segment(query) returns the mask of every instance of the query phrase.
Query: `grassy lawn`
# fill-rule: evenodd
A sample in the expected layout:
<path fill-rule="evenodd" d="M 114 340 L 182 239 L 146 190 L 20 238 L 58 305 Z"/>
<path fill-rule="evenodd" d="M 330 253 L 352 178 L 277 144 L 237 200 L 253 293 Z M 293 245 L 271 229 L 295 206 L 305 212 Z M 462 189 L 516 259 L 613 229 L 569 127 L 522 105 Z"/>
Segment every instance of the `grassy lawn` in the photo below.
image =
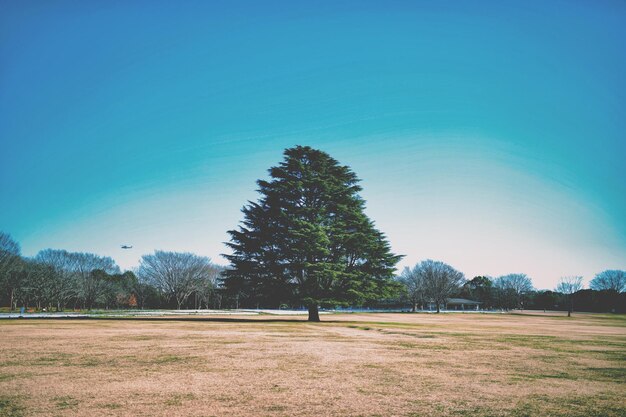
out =
<path fill-rule="evenodd" d="M 577 416 L 626 416 L 626 316 L 578 314 L 571 318 L 539 314 L 340 314 L 324 316 L 319 324 L 306 323 L 303 317 L 250 317 L 229 321 L 203 320 L 197 317 L 187 319 L 81 320 L 2 320 L 0 327 L 0 416 L 166 415 L 171 416 Z"/>

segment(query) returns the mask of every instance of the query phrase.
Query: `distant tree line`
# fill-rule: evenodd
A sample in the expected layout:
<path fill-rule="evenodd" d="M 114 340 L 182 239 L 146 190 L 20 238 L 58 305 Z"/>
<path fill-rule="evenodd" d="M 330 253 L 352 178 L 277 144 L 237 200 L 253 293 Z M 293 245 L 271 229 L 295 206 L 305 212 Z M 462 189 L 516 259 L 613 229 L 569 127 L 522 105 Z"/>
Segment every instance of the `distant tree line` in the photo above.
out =
<path fill-rule="evenodd" d="M 40 310 L 57 311 L 80 309 L 165 308 L 222 308 L 222 298 L 219 289 L 219 277 L 224 268 L 211 262 L 209 258 L 187 253 L 157 251 L 153 254 L 143 255 L 138 270 L 122 272 L 112 258 L 89 253 L 71 252 L 64 250 L 46 249 L 31 258 L 21 256 L 19 244 L 13 240 L 9 234 L 0 231 L 0 306 L 8 306 L 12 310 L 24 307 Z"/>
<path fill-rule="evenodd" d="M 309 321 L 319 321 L 319 307 L 358 306 L 409 308 L 414 311 L 431 307 L 438 312 L 454 297 L 479 301 L 481 309 L 556 309 L 569 311 L 625 312 L 626 275 L 625 271 L 609 270 L 600 273 L 591 281 L 589 290 L 582 290 L 582 277 L 562 277 L 554 291 L 536 291 L 528 275 L 517 273 L 496 277 L 479 276 L 467 281 L 462 272 L 440 261 L 425 260 L 395 276 L 395 267 L 402 257 L 393 253 L 386 237 L 366 214 L 358 178 L 350 167 L 343 165 L 326 153 L 306 146 L 285 149 L 283 162 L 269 169 L 269 180 L 257 180 L 260 197 L 256 202 L 249 201 L 242 209 L 244 218 L 238 228 L 229 231 L 231 253 L 224 255 L 231 265 L 223 269 L 208 258 L 188 253 L 159 251 L 143 256 L 136 271 L 122 272 L 111 258 L 88 253 L 73 253 L 62 250 L 45 249 L 32 258 L 21 257 L 19 245 L 8 234 L 0 232 L 0 304 L 15 308 L 25 306 L 41 309 L 144 308 L 260 308 L 303 307 L 309 309 Z"/>
<path fill-rule="evenodd" d="M 6 233 L 0 231 L 0 306 L 8 306 L 13 310 L 23 307 L 39 310 L 58 311 L 81 309 L 91 309 L 228 308 L 296 308 L 307 307 L 301 301 L 283 297 L 281 292 L 263 292 L 261 297 L 224 287 L 223 283 L 229 276 L 223 274 L 226 269 L 211 262 L 209 258 L 187 253 L 159 251 L 142 256 L 139 267 L 134 271 L 121 271 L 112 258 L 89 253 L 69 252 L 65 250 L 46 249 L 31 258 L 21 256 L 19 244 Z M 411 268 L 406 267 L 396 279 L 396 285 L 382 297 L 357 304 L 377 308 L 408 308 L 414 311 L 432 308 L 438 310 L 444 307 L 447 299 L 457 297 L 480 302 L 482 310 L 510 310 L 519 309 L 594 312 L 609 312 L 626 313 L 626 271 L 608 270 L 598 273 L 590 283 L 590 289 L 582 289 L 582 277 L 562 277 L 554 290 L 534 290 L 531 279 L 524 274 L 510 274 L 498 277 L 477 276 L 467 281 L 462 273 L 441 261 L 425 260 Z"/>
<path fill-rule="evenodd" d="M 360 196 L 359 180 L 354 172 L 324 152 L 303 145 L 284 150 L 284 160 L 268 170 L 270 180 L 257 180 L 259 199 L 242 207 L 244 218 L 238 229 L 230 230 L 230 242 L 225 243 L 233 252 L 225 255 L 231 264 L 224 274 L 224 293 L 237 307 L 260 308 L 276 308 L 283 305 L 309 308 L 309 321 L 319 321 L 318 307 L 356 306 L 405 308 L 408 304 L 412 310 L 432 308 L 438 312 L 454 297 L 466 298 L 480 302 L 483 309 L 550 308 L 566 309 L 570 315 L 575 306 L 580 309 L 592 306 L 580 299 L 581 277 L 563 277 L 554 292 L 536 292 L 528 275 L 517 273 L 496 278 L 480 277 L 467 281 L 462 273 L 451 266 L 439 261 L 427 260 L 405 270 L 394 280 L 395 265 L 403 257 L 393 254 L 386 238 L 364 212 L 365 202 Z M 623 304 L 623 288 L 606 290 L 607 284 L 600 285 L 601 280 L 613 282 L 615 277 L 608 271 L 597 276 L 592 285 L 593 297 L 598 300 L 593 308 L 599 311 L 621 311 Z"/>
<path fill-rule="evenodd" d="M 570 316 L 572 311 L 597 312 L 626 312 L 626 271 L 608 270 L 598 273 L 590 283 L 590 289 L 582 289 L 582 277 L 561 277 L 554 291 L 534 289 L 531 279 L 524 274 L 510 274 L 495 278 L 484 276 L 477 276 L 470 280 L 465 280 L 452 267 L 439 262 L 428 260 L 419 263 L 413 268 L 406 267 L 397 279 L 402 286 L 402 294 L 398 299 L 386 300 L 387 305 L 395 303 L 402 306 L 410 306 L 412 311 L 427 309 L 429 305 L 435 304 L 437 309 L 444 305 L 446 299 L 457 297 L 481 302 L 480 308 L 486 310 L 512 310 L 516 309 L 555 310 L 567 311 Z"/>

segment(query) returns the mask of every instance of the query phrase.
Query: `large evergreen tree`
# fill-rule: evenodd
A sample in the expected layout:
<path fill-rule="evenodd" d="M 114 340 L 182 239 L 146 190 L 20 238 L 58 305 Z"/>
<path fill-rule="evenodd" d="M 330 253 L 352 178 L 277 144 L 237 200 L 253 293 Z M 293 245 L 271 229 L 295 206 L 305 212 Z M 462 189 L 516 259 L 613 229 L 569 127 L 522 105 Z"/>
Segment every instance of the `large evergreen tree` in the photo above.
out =
<path fill-rule="evenodd" d="M 224 256 L 231 262 L 231 268 L 225 272 L 224 284 L 227 290 L 249 305 L 278 307 L 281 303 L 303 304 L 309 308 L 309 321 L 319 321 L 318 307 L 361 303 L 370 300 L 387 296 L 395 286 L 392 279 L 395 265 L 401 257 L 391 253 L 387 240 L 364 213 L 365 202 L 358 194 L 361 188 L 358 184 L 359 180 L 349 167 L 341 165 L 327 153 L 307 147 L 297 146 L 284 151 L 285 160 L 269 170 L 270 181 L 257 181 L 261 198 L 256 202 L 249 202 L 243 209 L 244 219 L 239 229 L 229 231 L 231 241 L 227 244 L 234 253 Z"/>

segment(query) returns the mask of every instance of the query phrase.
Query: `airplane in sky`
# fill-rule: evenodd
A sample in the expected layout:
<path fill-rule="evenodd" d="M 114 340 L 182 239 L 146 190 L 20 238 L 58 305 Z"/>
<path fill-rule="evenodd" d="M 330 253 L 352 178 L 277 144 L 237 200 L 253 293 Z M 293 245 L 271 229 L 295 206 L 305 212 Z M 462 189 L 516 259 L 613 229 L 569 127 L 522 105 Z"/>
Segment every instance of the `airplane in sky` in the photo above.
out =
<path fill-rule="evenodd" d="M 121 245 L 121 248 L 124 249 L 129 249 L 133 248 L 132 244 L 131 246 L 125 245 Z"/>

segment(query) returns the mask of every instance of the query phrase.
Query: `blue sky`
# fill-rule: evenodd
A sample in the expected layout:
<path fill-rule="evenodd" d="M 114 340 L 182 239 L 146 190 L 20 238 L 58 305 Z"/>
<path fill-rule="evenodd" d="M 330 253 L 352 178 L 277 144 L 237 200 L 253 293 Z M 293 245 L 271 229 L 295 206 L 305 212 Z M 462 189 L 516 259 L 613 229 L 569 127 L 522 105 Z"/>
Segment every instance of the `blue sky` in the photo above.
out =
<path fill-rule="evenodd" d="M 626 268 L 626 6 L 622 1 L 438 2 L 317 2 L 299 6 L 291 2 L 170 2 L 2 1 L 0 7 L 0 227 L 18 239 L 26 256 L 48 247 L 111 255 L 125 269 L 136 265 L 140 256 L 156 249 L 193 251 L 221 262 L 227 233 L 241 220 L 241 205 L 257 197 L 255 181 L 281 160 L 283 148 L 299 144 L 320 148 L 354 169 L 361 179 L 369 214 L 389 238 L 395 252 L 407 255 L 400 267 L 429 257 L 450 263 L 468 276 L 527 272 L 538 288 L 553 288 L 560 275 L 584 275 L 587 280 L 602 269 Z M 133 250 L 121 251 L 119 244 L 134 244 Z"/>

